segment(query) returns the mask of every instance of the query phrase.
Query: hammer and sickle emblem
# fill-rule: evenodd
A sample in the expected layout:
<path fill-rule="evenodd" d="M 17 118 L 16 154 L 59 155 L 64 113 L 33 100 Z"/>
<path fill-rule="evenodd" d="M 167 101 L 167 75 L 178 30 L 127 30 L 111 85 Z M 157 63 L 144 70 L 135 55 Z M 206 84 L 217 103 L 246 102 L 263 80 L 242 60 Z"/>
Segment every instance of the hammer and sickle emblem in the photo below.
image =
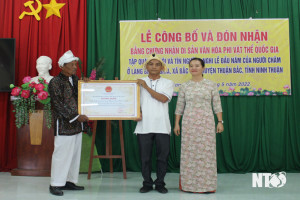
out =
<path fill-rule="evenodd" d="M 37 9 L 36 9 L 31 5 L 35 2 L 33 1 L 28 1 L 25 3 L 24 4 L 25 7 L 29 7 L 31 11 L 32 12 L 27 12 L 23 11 L 21 15 L 20 14 L 19 19 L 23 19 L 25 15 L 34 15 L 37 20 L 38 20 L 39 22 L 40 18 L 38 14 L 41 10 L 42 9 L 42 5 L 40 1 L 38 0 L 35 1 L 39 4 L 38 5 Z"/>

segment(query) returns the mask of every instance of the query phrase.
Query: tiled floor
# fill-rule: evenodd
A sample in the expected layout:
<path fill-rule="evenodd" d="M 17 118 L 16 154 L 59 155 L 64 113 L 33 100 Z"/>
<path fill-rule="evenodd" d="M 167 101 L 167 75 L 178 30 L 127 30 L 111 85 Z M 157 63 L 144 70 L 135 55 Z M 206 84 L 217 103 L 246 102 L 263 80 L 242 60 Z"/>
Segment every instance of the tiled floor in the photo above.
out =
<path fill-rule="evenodd" d="M 144 194 L 137 192 L 141 186 L 142 180 L 141 174 L 136 172 L 127 172 L 127 179 L 123 179 L 123 174 L 119 172 L 115 173 L 93 174 L 91 179 L 87 181 L 87 174 L 80 174 L 79 185 L 85 186 L 85 191 L 64 191 L 64 196 L 60 197 L 54 196 L 49 193 L 49 177 L 29 177 L 11 176 L 10 173 L 0 172 L 0 200 L 54 200 L 58 199 L 63 200 L 78 200 L 82 199 L 91 200 L 147 200 L 227 200 L 261 200 L 259 199 L 285 200 L 300 199 L 300 173 L 288 173 L 286 177 L 287 181 L 283 187 L 279 188 L 252 188 L 252 174 L 218 174 L 218 186 L 217 193 L 213 194 L 199 194 L 187 193 L 179 191 L 178 186 L 179 174 L 175 173 L 168 173 L 165 179 L 169 193 L 165 194 L 161 194 L 156 191 L 152 191 L 148 193 Z"/>

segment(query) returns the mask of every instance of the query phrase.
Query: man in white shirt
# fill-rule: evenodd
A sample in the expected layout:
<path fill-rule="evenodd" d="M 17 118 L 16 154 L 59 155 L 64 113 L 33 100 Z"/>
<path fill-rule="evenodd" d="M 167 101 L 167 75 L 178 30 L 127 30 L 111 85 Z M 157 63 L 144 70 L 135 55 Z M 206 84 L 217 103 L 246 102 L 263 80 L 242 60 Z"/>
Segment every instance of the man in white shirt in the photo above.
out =
<path fill-rule="evenodd" d="M 170 80 L 161 77 L 159 73 L 167 67 L 164 62 L 153 54 L 145 63 L 145 67 L 149 73 L 148 77 L 138 79 L 138 83 L 141 87 L 141 118 L 137 120 L 138 122 L 135 131 L 137 135 L 139 146 L 142 166 L 143 186 L 140 190 L 141 193 L 145 193 L 153 190 L 153 184 L 155 184 L 155 190 L 161 193 L 167 193 L 168 191 L 165 187 L 164 177 L 165 177 L 167 170 L 167 164 L 170 147 L 170 136 L 171 128 L 168 111 L 168 104 L 172 98 L 174 87 L 174 82 Z M 154 182 L 151 177 L 151 170 L 152 162 L 151 162 L 153 143 L 155 142 L 156 146 L 157 166 L 156 174 L 157 178 Z"/>

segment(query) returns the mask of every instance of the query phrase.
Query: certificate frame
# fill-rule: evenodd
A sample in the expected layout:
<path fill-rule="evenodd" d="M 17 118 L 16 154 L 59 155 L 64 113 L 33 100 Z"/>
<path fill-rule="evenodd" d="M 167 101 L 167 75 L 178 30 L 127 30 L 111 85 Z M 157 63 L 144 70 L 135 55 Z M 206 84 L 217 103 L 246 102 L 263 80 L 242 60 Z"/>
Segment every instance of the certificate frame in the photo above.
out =
<path fill-rule="evenodd" d="M 86 82 L 80 80 L 78 83 L 78 111 L 80 115 L 86 115 L 91 120 L 135 120 L 140 118 L 140 86 L 138 85 L 136 80 L 131 81 L 117 80 L 93 80 Z"/>

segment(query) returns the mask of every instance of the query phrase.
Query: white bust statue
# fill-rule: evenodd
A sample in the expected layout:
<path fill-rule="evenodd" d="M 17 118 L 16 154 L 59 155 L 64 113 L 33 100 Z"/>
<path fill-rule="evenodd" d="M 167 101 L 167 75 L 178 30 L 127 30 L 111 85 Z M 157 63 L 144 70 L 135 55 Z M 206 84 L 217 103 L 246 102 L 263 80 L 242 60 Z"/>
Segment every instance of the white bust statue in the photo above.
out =
<path fill-rule="evenodd" d="M 38 72 L 38 76 L 32 78 L 31 81 L 32 82 L 40 83 L 38 81 L 39 78 L 44 78 L 49 84 L 50 80 L 54 77 L 49 74 L 49 70 L 53 69 L 52 68 L 52 59 L 50 57 L 46 56 L 40 56 L 36 61 L 36 68 Z"/>

